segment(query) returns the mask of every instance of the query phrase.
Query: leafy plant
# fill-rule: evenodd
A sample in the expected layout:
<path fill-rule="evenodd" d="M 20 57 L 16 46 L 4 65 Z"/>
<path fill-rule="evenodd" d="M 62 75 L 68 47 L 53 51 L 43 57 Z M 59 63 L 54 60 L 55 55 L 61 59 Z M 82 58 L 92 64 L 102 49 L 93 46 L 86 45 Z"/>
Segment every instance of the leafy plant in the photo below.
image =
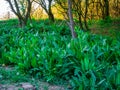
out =
<path fill-rule="evenodd" d="M 31 75 L 35 76 L 44 80 L 48 82 L 62 81 L 66 82 L 70 84 L 73 90 L 78 90 L 89 89 L 93 90 L 100 89 L 108 89 L 112 90 L 113 89 L 119 89 L 120 87 L 120 72 L 119 74 L 120 70 L 119 71 L 120 65 L 120 44 L 119 39 L 113 39 L 109 37 L 105 37 L 84 32 L 83 32 L 78 29 L 76 29 L 77 35 L 78 33 L 78 38 L 74 39 L 70 39 L 70 35 L 66 26 L 61 26 L 54 24 L 54 23 L 50 25 L 49 21 L 45 22 L 45 21 L 40 22 L 34 22 L 30 25 L 29 25 L 23 28 L 15 28 L 9 29 L 5 28 L 1 28 L 0 33 L 0 63 L 3 64 L 7 65 L 11 64 L 17 66 L 18 70 L 25 74 L 25 73 L 29 73 Z M 0 75 L 0 79 L 2 78 Z M 47 23 L 48 25 L 45 24 Z"/>

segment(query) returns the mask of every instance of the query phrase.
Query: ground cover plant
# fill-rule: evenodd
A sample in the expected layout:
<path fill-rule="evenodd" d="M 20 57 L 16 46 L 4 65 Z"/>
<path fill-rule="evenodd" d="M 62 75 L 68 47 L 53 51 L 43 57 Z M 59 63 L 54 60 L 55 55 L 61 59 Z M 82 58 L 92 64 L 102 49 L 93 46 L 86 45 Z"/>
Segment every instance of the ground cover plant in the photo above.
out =
<path fill-rule="evenodd" d="M 44 81 L 51 83 L 62 84 L 67 83 L 66 85 L 68 89 L 77 90 L 86 90 L 107 89 L 114 90 L 112 89 L 119 90 L 120 88 L 120 42 L 119 38 L 118 38 L 120 34 L 116 34 L 116 36 L 112 37 L 108 36 L 94 34 L 90 32 L 84 32 L 77 28 L 75 30 L 77 34 L 77 38 L 71 40 L 71 36 L 70 31 L 68 27 L 64 22 L 60 23 L 62 21 L 56 20 L 56 22 L 52 23 L 48 20 L 34 21 L 23 28 L 20 28 L 16 26 L 17 20 L 11 20 L 9 21 L 1 21 L 0 24 L 2 25 L 0 28 L 0 62 L 1 66 L 7 66 L 11 65 L 17 68 L 18 72 L 19 72 L 25 75 L 28 74 L 34 77 L 37 77 L 37 79 L 41 79 Z M 0 73 L 0 76 L 4 76 L 2 75 L 2 73 Z M 99 26 L 102 23 L 98 23 Z M 106 25 L 110 23 L 104 23 Z M 103 27 L 107 27 L 109 26 L 105 26 Z"/>

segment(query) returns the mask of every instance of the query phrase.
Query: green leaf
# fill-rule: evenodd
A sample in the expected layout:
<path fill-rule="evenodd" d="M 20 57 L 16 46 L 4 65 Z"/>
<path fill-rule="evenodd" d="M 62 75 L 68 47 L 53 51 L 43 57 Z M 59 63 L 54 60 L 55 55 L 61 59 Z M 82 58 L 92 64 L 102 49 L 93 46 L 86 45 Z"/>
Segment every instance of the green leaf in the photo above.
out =
<path fill-rule="evenodd" d="M 33 68 L 37 67 L 37 63 L 36 58 L 34 58 L 31 60 L 31 64 Z"/>

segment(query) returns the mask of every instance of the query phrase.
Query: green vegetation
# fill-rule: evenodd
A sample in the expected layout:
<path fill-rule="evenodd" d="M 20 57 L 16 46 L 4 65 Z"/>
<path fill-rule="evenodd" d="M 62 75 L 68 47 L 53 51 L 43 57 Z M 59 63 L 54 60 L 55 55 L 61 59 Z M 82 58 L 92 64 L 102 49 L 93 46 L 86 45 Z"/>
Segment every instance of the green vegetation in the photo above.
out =
<path fill-rule="evenodd" d="M 88 22 L 89 25 L 91 29 L 91 32 L 96 34 L 100 34 L 101 36 L 101 34 L 107 36 L 113 37 L 114 38 L 118 38 L 119 40 L 120 32 L 120 18 L 115 18 L 117 19 L 108 19 L 107 21 L 101 20 L 92 20 Z"/>
<path fill-rule="evenodd" d="M 8 66 L 10 67 L 2 68 L 4 67 L 0 67 L 0 82 L 1 80 L 0 84 L 7 84 L 5 83 L 10 84 L 12 83 L 10 82 L 15 83 L 17 83 L 23 81 L 21 82 L 25 81 L 23 82 L 28 82 L 30 77 L 28 75 L 24 76 L 24 74 L 21 74 L 21 73 L 16 70 L 18 69 L 13 69 L 15 68 Z M 22 78 L 21 79 L 21 77 L 22 77 Z"/>
<path fill-rule="evenodd" d="M 10 20 L 8 21 L 0 21 L 1 26 L 0 27 L 0 64 L 5 66 L 10 65 L 15 66 L 20 73 L 25 74 L 23 75 L 28 74 L 43 80 L 50 83 L 67 83 L 71 85 L 72 90 L 92 90 L 101 89 L 99 90 L 108 89 L 112 90 L 114 89 L 119 90 L 120 88 L 120 39 L 118 38 L 120 34 L 115 34 L 116 36 L 113 35 L 114 31 L 109 32 L 114 36 L 114 38 L 108 35 L 108 36 L 100 35 L 90 33 L 84 32 L 76 28 L 75 30 L 78 36 L 77 38 L 71 40 L 71 36 L 70 31 L 68 26 L 63 22 L 61 26 L 61 20 L 58 20 L 53 23 L 52 24 L 49 20 L 43 21 L 45 20 L 37 21 L 33 21 L 33 23 L 29 24 L 25 27 L 24 28 L 20 28 L 16 26 L 17 22 L 16 20 Z M 111 26 L 110 23 L 103 23 L 106 28 L 110 26 Z M 0 76 L 6 74 L 5 71 L 0 71 Z M 25 79 L 20 76 L 16 78 L 19 78 L 25 80 Z M 101 22 L 96 24 L 100 26 Z M 91 28 L 93 24 L 91 22 Z M 112 22 L 111 20 L 111 24 L 113 24 Z M 10 74 L 14 74 L 14 72 Z M 104 27 L 99 27 L 102 28 Z M 2 78 L 1 76 L 0 79 Z"/>

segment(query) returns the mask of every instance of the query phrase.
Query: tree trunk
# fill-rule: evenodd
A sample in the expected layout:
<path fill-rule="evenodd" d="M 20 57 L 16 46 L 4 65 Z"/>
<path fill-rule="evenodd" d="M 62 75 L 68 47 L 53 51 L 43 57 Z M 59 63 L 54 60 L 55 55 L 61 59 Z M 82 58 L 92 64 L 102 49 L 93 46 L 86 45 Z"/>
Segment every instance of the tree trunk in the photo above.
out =
<path fill-rule="evenodd" d="M 105 12 L 107 18 L 108 16 L 109 18 L 109 1 L 108 0 L 104 0 L 105 2 L 105 10 L 106 14 Z"/>
<path fill-rule="evenodd" d="M 85 0 L 85 12 L 84 19 L 84 23 L 86 30 L 89 30 L 87 22 L 87 18 L 88 8 L 88 0 Z"/>
<path fill-rule="evenodd" d="M 25 26 L 26 25 L 24 21 L 21 19 L 19 19 L 19 27 L 21 27 L 21 28 Z"/>
<path fill-rule="evenodd" d="M 106 20 L 109 18 L 109 1 L 108 0 L 104 0 L 104 5 L 103 9 L 104 7 L 103 12 L 103 19 Z"/>
<path fill-rule="evenodd" d="M 79 5 L 80 3 L 79 8 L 77 8 L 78 10 L 80 7 L 80 10 L 78 12 L 79 25 L 81 30 L 85 30 L 84 29 L 82 22 L 82 6 L 81 5 L 82 1 L 80 0 L 79 3 Z"/>
<path fill-rule="evenodd" d="M 25 14 L 23 15 L 23 14 L 21 14 L 22 11 L 21 11 L 21 9 L 19 8 L 19 5 L 20 3 L 19 4 L 17 0 L 13 0 L 13 3 L 12 3 L 12 0 L 6 0 L 9 3 L 10 7 L 12 9 L 13 12 L 18 17 L 18 20 L 19 20 L 19 25 L 20 27 L 23 27 L 27 25 L 27 21 L 28 21 L 28 19 L 30 19 L 31 17 L 30 18 L 31 6 L 32 6 L 32 3 L 33 1 L 30 0 L 26 0 L 26 2 L 27 4 L 26 5 L 28 6 L 25 8 L 26 10 Z M 14 4 L 13 4 L 14 3 Z"/>
<path fill-rule="evenodd" d="M 84 30 L 83 26 L 82 21 L 81 15 L 79 15 L 79 25 L 81 30 Z"/>
<path fill-rule="evenodd" d="M 70 22 L 69 23 L 70 31 L 71 29 L 72 38 L 76 38 L 76 34 L 74 30 L 74 24 L 72 12 L 72 1 L 70 0 L 68 0 L 68 11 Z"/>
<path fill-rule="evenodd" d="M 54 22 L 54 16 L 52 12 L 51 6 L 52 2 L 52 0 L 49 1 L 48 10 L 48 16 L 50 21 Z"/>
<path fill-rule="evenodd" d="M 49 15 L 49 20 L 53 22 L 54 22 L 54 16 L 52 12 L 49 12 L 48 17 Z"/>

